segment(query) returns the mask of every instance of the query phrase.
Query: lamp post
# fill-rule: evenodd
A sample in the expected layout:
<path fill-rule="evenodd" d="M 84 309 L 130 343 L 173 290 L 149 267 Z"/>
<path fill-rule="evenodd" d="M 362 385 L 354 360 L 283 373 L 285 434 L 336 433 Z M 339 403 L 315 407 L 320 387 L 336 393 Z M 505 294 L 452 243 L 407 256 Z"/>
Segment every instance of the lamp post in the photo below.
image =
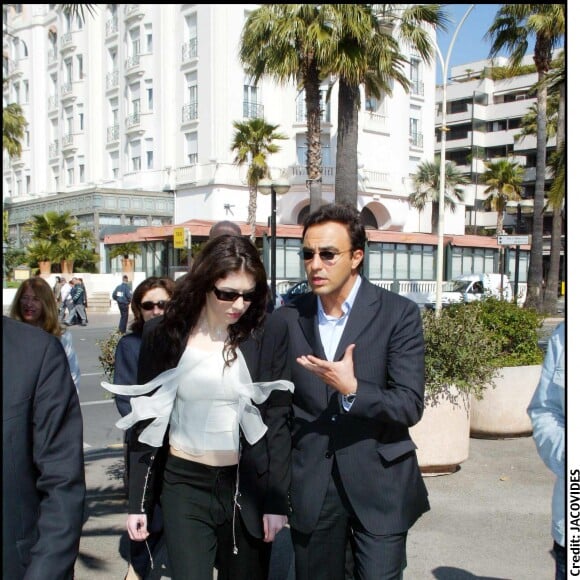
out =
<path fill-rule="evenodd" d="M 3 288 L 7 288 L 7 273 L 5 257 L 9 246 L 8 245 L 4 239 L 3 242 L 3 250 L 2 255 L 3 265 L 2 269 L 3 275 Z"/>
<path fill-rule="evenodd" d="M 518 202 L 514 201 L 508 201 L 506 204 L 506 212 L 512 216 L 515 212 L 516 217 L 515 230 L 515 234 L 525 233 L 522 229 L 522 213 L 527 214 L 533 214 L 534 210 L 534 204 L 533 200 L 522 200 Z M 515 262 L 514 281 L 514 303 L 517 304 L 517 302 L 519 291 L 519 276 L 520 254 L 520 244 L 516 244 Z"/>
<path fill-rule="evenodd" d="M 449 62 L 451 54 L 456 38 L 461 27 L 468 16 L 475 6 L 471 4 L 457 26 L 453 35 L 447 51 L 445 60 L 437 44 L 435 44 L 436 52 L 442 67 L 442 112 L 441 131 L 439 200 L 438 231 L 437 258 L 436 285 L 436 294 L 435 311 L 437 316 L 440 315 L 442 304 L 443 266 L 444 253 L 443 249 L 445 198 L 445 166 L 446 162 L 445 157 L 446 133 L 448 129 L 446 125 L 447 85 L 447 78 Z"/>
<path fill-rule="evenodd" d="M 276 301 L 276 248 L 277 244 L 276 233 L 276 217 L 277 209 L 276 196 L 286 194 L 290 188 L 290 184 L 287 178 L 280 177 L 273 181 L 269 179 L 261 179 L 258 183 L 258 191 L 262 194 L 266 195 L 270 194 L 271 198 L 270 233 L 270 271 L 272 298 L 274 305 Z"/>

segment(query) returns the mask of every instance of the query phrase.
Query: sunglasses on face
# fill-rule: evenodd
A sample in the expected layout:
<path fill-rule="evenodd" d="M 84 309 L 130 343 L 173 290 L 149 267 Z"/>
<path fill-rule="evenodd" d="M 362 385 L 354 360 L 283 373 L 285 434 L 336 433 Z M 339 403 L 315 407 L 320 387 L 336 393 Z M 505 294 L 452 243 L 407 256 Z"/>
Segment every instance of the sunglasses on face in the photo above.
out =
<path fill-rule="evenodd" d="M 234 291 L 230 291 L 222 290 L 214 286 L 213 291 L 218 300 L 223 301 L 231 302 L 235 302 L 241 296 L 244 302 L 251 302 L 256 299 L 257 295 L 256 290 L 242 293 Z"/>
<path fill-rule="evenodd" d="M 159 309 L 164 310 L 166 306 L 167 302 L 167 301 L 163 300 L 155 302 L 151 301 L 146 301 L 142 303 L 141 303 L 140 307 L 144 310 L 148 311 L 153 310 L 156 305 Z"/>
<path fill-rule="evenodd" d="M 321 260 L 326 263 L 333 263 L 338 256 L 352 250 L 346 250 L 338 252 L 327 250 L 316 251 L 309 249 L 303 248 L 299 253 L 303 260 L 303 261 L 307 262 L 312 260 L 317 253 Z"/>

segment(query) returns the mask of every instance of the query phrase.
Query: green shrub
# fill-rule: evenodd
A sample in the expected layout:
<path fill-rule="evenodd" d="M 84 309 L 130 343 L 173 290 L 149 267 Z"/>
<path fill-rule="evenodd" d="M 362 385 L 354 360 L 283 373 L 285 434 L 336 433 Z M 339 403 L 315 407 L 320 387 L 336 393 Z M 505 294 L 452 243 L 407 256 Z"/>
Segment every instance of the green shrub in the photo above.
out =
<path fill-rule="evenodd" d="M 468 309 L 477 310 L 477 317 L 483 324 L 499 345 L 499 353 L 492 361 L 495 367 L 509 367 L 542 364 L 543 358 L 543 353 L 538 344 L 538 329 L 542 326 L 543 318 L 536 310 L 519 307 L 512 302 L 490 298 L 478 303 L 467 304 Z"/>
<path fill-rule="evenodd" d="M 100 350 L 100 354 L 98 358 L 107 381 L 113 383 L 114 381 L 114 369 L 115 353 L 118 342 L 123 335 L 119 330 L 114 330 L 109 336 L 104 339 L 95 341 Z"/>
<path fill-rule="evenodd" d="M 493 362 L 499 354 L 499 343 L 475 314 L 474 310 L 459 305 L 445 308 L 441 312 L 439 317 L 432 311 L 424 310 L 423 315 L 423 324 L 425 344 L 426 388 L 426 404 L 433 403 L 442 397 L 450 398 L 449 385 L 455 385 L 460 392 L 473 395 L 478 399 L 482 398 L 485 390 L 499 373 Z"/>

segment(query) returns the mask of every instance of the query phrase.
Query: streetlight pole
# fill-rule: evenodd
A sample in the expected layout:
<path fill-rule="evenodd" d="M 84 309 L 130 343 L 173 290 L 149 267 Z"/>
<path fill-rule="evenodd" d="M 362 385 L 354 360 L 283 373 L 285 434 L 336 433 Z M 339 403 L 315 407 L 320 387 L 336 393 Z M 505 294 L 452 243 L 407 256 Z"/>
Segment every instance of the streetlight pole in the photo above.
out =
<path fill-rule="evenodd" d="M 515 234 L 525 233 L 522 229 L 522 213 L 530 214 L 533 213 L 533 200 L 521 200 L 517 202 L 513 201 L 508 201 L 506 204 L 506 210 L 508 214 L 513 214 L 515 209 L 516 217 L 515 230 Z M 517 304 L 519 287 L 520 246 L 520 243 L 516 244 L 514 278 L 514 303 Z"/>
<path fill-rule="evenodd" d="M 446 57 L 444 60 L 440 49 L 436 43 L 435 46 L 436 52 L 442 67 L 442 114 L 441 131 L 439 200 L 438 231 L 437 258 L 436 283 L 436 293 L 435 312 L 439 317 L 442 307 L 443 266 L 444 256 L 443 242 L 444 230 L 445 192 L 445 178 L 446 162 L 445 157 L 446 135 L 447 130 L 446 121 L 447 91 L 447 78 L 450 56 L 459 31 L 468 16 L 475 6 L 473 3 L 467 10 L 455 30 L 448 48 Z"/>
<path fill-rule="evenodd" d="M 278 178 L 275 182 L 268 179 L 263 179 L 258 182 L 258 191 L 265 195 L 270 194 L 271 200 L 270 231 L 270 272 L 272 300 L 275 305 L 276 300 L 276 262 L 277 244 L 276 225 L 277 203 L 276 196 L 284 194 L 288 192 L 290 188 L 290 182 L 285 178 Z"/>

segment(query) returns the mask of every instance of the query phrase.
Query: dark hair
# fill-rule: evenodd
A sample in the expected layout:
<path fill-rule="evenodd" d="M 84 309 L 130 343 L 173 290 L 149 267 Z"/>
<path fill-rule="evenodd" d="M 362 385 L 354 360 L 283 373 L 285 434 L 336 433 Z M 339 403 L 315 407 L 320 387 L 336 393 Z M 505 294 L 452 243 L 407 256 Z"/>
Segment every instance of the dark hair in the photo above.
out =
<path fill-rule="evenodd" d="M 265 314 L 268 290 L 266 273 L 258 251 L 250 239 L 240 236 L 222 235 L 208 241 L 196 256 L 189 272 L 177 280 L 173 296 L 166 308 L 165 316 L 155 329 L 156 356 L 165 368 L 175 367 L 188 339 L 191 329 L 197 324 L 200 314 L 206 303 L 208 293 L 212 291 L 216 282 L 233 272 L 244 271 L 254 277 L 256 297 L 242 317 L 234 324 L 228 326 L 228 336 L 224 350 L 224 359 L 227 365 L 231 364 L 237 357 L 235 350 L 241 342 L 262 326 Z"/>
<path fill-rule="evenodd" d="M 236 223 L 228 220 L 224 220 L 216 222 L 211 228 L 209 232 L 208 239 L 212 239 L 218 236 L 223 235 L 241 235 L 241 230 L 240 226 Z"/>
<path fill-rule="evenodd" d="M 348 229 L 352 251 L 361 249 L 364 252 L 367 239 L 365 228 L 360 219 L 360 214 L 356 208 L 350 204 L 337 203 L 333 204 L 324 204 L 315 212 L 307 216 L 304 222 L 302 237 L 302 242 L 309 227 L 330 222 L 336 222 L 345 225 Z M 364 257 L 357 268 L 359 272 L 362 270 Z"/>
<path fill-rule="evenodd" d="M 133 293 L 131 303 L 131 309 L 134 316 L 134 319 L 130 327 L 130 329 L 133 333 L 140 334 L 142 333 L 144 322 L 140 305 L 145 294 L 152 289 L 157 288 L 163 288 L 171 299 L 175 286 L 175 282 L 169 278 L 152 276 L 145 279 L 139 284 Z"/>

